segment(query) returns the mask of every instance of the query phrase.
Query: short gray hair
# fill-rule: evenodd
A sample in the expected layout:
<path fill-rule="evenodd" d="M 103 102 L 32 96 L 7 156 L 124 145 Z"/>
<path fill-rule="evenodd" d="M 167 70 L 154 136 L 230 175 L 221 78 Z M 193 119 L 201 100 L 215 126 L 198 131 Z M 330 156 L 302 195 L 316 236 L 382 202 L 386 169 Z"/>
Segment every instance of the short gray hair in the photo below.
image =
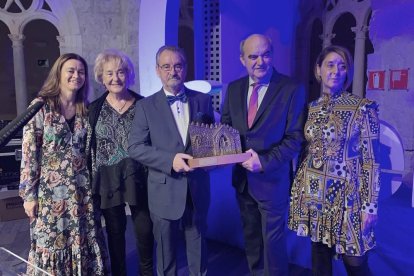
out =
<path fill-rule="evenodd" d="M 183 49 L 179 47 L 175 46 L 167 45 L 163 45 L 165 46 L 160 47 L 157 52 L 156 55 L 156 63 L 158 66 L 159 60 L 159 58 L 161 54 L 165 51 L 169 51 L 177 53 L 180 55 L 184 63 L 185 66 L 187 62 L 186 55 Z"/>
<path fill-rule="evenodd" d="M 133 85 L 135 82 L 135 73 L 133 64 L 130 58 L 126 54 L 119 50 L 115 49 L 108 49 L 98 54 L 97 58 L 95 59 L 94 72 L 95 79 L 97 82 L 102 84 L 103 66 L 108 62 L 113 61 L 118 62 L 122 69 L 123 69 L 127 72 L 128 80 L 128 85 Z"/>

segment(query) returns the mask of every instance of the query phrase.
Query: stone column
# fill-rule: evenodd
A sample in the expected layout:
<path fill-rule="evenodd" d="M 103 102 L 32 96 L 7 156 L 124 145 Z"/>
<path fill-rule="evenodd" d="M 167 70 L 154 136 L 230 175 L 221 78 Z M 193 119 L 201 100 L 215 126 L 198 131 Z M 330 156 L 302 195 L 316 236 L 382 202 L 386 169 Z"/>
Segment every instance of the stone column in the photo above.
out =
<path fill-rule="evenodd" d="M 8 35 L 12 42 L 13 53 L 14 69 L 15 88 L 16 98 L 16 104 L 17 114 L 20 114 L 25 111 L 28 105 L 27 95 L 26 78 L 23 45 L 24 35 L 20 34 L 10 34 Z"/>
<path fill-rule="evenodd" d="M 331 45 L 331 41 L 336 35 L 337 34 L 330 33 L 327 33 L 323 34 L 319 36 L 322 41 L 323 41 L 322 48 L 323 49 Z"/>
<path fill-rule="evenodd" d="M 352 93 L 361 97 L 363 97 L 365 93 L 365 85 L 364 81 L 365 69 L 364 71 L 365 65 L 365 45 L 366 33 L 369 28 L 365 25 L 361 26 L 357 26 L 350 29 L 355 33 L 355 41 L 354 64 L 354 75 L 353 82 Z"/>
<path fill-rule="evenodd" d="M 68 53 L 67 52 L 67 50 L 65 38 L 64 36 L 56 36 L 56 38 L 59 44 L 60 54 Z"/>

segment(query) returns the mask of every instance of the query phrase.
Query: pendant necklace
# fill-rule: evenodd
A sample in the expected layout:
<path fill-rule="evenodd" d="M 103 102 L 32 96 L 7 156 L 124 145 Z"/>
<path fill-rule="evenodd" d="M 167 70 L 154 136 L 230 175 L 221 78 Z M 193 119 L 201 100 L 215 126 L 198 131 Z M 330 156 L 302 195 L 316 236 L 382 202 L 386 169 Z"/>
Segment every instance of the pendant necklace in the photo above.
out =
<path fill-rule="evenodd" d="M 111 98 L 112 105 L 116 111 L 117 110 L 120 114 L 125 106 L 126 106 L 127 101 L 126 99 L 121 107 L 117 107 L 115 104 L 115 103 Z"/>
<path fill-rule="evenodd" d="M 120 113 L 123 109 L 125 106 L 127 102 L 126 99 L 124 103 L 119 109 L 118 107 L 118 112 Z"/>

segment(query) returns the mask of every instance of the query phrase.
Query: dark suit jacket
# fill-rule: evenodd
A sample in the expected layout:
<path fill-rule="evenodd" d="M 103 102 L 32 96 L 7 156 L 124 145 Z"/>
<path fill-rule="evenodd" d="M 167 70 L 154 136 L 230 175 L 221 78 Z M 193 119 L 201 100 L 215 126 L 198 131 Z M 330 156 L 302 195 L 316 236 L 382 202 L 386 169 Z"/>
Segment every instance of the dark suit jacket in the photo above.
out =
<path fill-rule="evenodd" d="M 256 173 L 249 172 L 239 165 L 234 166 L 232 181 L 233 185 L 240 193 L 247 187 L 252 196 L 260 201 L 270 199 L 274 200 L 287 201 L 291 179 L 291 161 L 300 151 L 304 141 L 303 128 L 306 117 L 306 94 L 304 88 L 296 83 L 291 79 L 273 70 L 271 80 L 267 91 L 261 103 L 251 128 L 249 129 L 247 123 L 247 99 L 249 80 L 248 76 L 229 83 L 222 111 L 222 123 L 227 124 L 240 131 L 243 152 L 251 148 L 258 153 L 261 164 L 264 172 Z"/>
<path fill-rule="evenodd" d="M 187 144 L 184 145 L 178 130 L 164 91 L 160 91 L 136 103 L 136 112 L 129 139 L 129 156 L 135 159 L 148 167 L 149 172 L 148 179 L 148 198 L 150 211 L 160 217 L 167 219 L 176 220 L 182 217 L 185 207 L 188 186 L 194 203 L 194 207 L 198 213 L 205 216 L 207 214 L 210 198 L 210 185 L 209 174 L 203 170 L 199 169 L 189 173 L 177 173 L 172 169 L 173 159 L 177 153 L 192 153 L 189 138 L 187 138 Z M 189 106 L 189 115 L 190 122 L 194 120 L 200 112 L 213 117 L 213 111 L 210 96 L 194 91 L 186 89 Z"/>

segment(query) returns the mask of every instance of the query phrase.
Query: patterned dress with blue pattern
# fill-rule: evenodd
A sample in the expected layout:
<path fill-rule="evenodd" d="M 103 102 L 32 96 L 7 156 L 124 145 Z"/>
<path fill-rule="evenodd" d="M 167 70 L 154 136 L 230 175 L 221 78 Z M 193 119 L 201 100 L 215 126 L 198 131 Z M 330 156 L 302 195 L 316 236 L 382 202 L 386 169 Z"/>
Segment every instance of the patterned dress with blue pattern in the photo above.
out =
<path fill-rule="evenodd" d="M 378 108 L 375 102 L 355 96 L 347 92 L 343 92 L 332 96 L 325 95 L 310 104 L 308 118 L 305 127 L 305 136 L 308 143 L 303 160 L 298 170 L 293 184 L 291 193 L 288 226 L 300 236 L 310 236 L 313 242 L 321 242 L 335 249 L 336 253 L 354 256 L 360 256 L 375 246 L 375 240 L 373 228 L 363 232 L 362 212 L 376 215 L 379 189 L 379 163 L 378 158 L 379 134 Z"/>

